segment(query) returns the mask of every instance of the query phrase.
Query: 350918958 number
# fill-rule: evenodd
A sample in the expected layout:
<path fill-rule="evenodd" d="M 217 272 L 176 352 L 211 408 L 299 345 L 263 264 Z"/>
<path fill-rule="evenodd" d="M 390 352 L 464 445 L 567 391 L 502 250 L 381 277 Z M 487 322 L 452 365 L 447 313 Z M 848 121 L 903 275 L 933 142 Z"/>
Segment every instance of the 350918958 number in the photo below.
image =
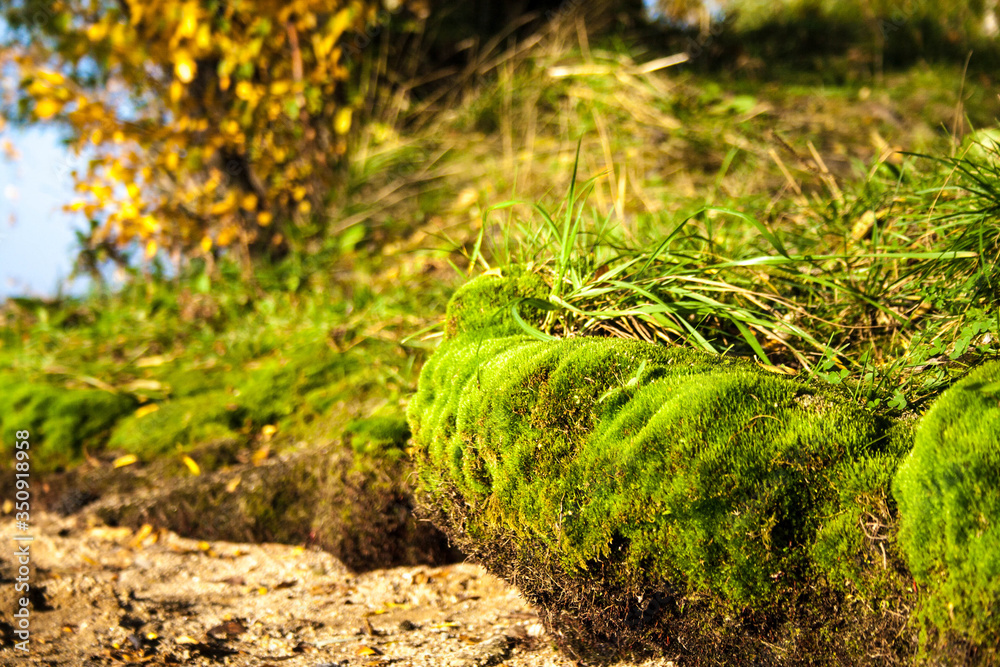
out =
<path fill-rule="evenodd" d="M 15 507 L 16 512 L 15 520 L 19 522 L 28 522 L 30 518 L 30 483 L 29 479 L 30 469 L 30 434 L 28 430 L 17 430 L 15 434 L 15 485 L 16 491 L 15 496 L 16 500 Z"/>

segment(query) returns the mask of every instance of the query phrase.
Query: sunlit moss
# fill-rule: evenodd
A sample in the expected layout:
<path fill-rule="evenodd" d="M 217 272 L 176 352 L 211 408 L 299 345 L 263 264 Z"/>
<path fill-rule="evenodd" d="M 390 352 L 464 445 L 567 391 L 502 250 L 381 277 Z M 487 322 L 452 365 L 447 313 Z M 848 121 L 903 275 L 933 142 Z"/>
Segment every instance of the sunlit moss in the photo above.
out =
<path fill-rule="evenodd" d="M 97 389 L 78 389 L 28 381 L 18 375 L 4 374 L 0 377 L 0 421 L 3 431 L 3 443 L 12 449 L 16 430 L 28 430 L 33 449 L 33 470 L 46 471 L 75 462 L 87 446 L 99 449 L 111 428 L 119 418 L 135 409 L 137 402 L 130 396 Z"/>
<path fill-rule="evenodd" d="M 223 391 L 214 391 L 161 403 L 154 412 L 132 414 L 118 422 L 115 426 L 107 445 L 111 449 L 123 450 L 145 457 L 152 457 L 188 448 L 197 443 L 236 436 L 237 407 L 231 395 Z"/>
<path fill-rule="evenodd" d="M 914 576 L 924 592 L 921 603 L 921 614 L 941 631 L 955 630 L 975 642 L 995 643 L 1000 629 L 1000 362 L 991 362 L 981 367 L 944 393 L 920 423 L 912 452 L 902 465 L 892 488 L 900 508 L 900 543 Z"/>
<path fill-rule="evenodd" d="M 458 291 L 449 307 L 449 337 L 426 365 L 409 409 L 421 489 L 430 503 L 462 514 L 461 531 L 485 540 L 512 540 L 552 554 L 561 572 L 580 577 L 613 561 L 622 578 L 653 575 L 684 591 L 708 593 L 733 606 L 773 604 L 789 591 L 826 577 L 832 586 L 856 591 L 879 578 L 868 571 L 875 558 L 857 520 L 862 513 L 886 516 L 888 482 L 908 444 L 907 433 L 823 388 L 768 372 L 753 362 L 617 339 L 579 338 L 542 342 L 517 332 L 517 327 L 492 325 L 536 282 L 485 276 Z"/>

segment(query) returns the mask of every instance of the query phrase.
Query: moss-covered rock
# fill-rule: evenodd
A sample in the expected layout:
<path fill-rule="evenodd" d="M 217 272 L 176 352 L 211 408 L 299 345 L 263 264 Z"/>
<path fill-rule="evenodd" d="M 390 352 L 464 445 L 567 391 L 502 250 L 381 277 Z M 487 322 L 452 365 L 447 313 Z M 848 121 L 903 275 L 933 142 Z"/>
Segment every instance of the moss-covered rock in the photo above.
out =
<path fill-rule="evenodd" d="M 920 615 L 944 638 L 955 634 L 976 643 L 996 648 L 1000 641 L 1000 361 L 982 366 L 945 392 L 921 421 L 912 452 L 901 466 L 892 488 L 900 510 L 899 542 L 921 591 Z"/>
<path fill-rule="evenodd" d="M 425 366 L 409 410 L 422 506 L 467 551 L 515 583 L 537 604 L 567 649 L 607 655 L 649 649 L 683 654 L 689 650 L 751 663 L 833 661 L 850 664 L 900 659 L 912 651 L 900 619 L 905 617 L 905 579 L 891 539 L 890 479 L 910 444 L 910 430 L 873 415 L 826 389 L 771 373 L 747 361 L 617 339 L 576 338 L 544 343 L 494 323 L 520 298 L 539 296 L 537 279 L 481 277 L 456 293 L 449 310 L 448 338 Z"/>

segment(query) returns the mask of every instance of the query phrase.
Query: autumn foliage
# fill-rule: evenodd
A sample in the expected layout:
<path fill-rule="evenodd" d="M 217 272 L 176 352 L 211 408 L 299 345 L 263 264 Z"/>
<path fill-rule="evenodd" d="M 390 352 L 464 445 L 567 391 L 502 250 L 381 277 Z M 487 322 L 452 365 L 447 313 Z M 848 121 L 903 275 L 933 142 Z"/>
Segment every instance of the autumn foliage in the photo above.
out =
<path fill-rule="evenodd" d="M 17 0 L 1 11 L 10 29 L 0 44 L 0 69 L 18 80 L 18 91 L 8 90 L 0 108 L 0 120 L 59 123 L 67 128 L 70 147 L 89 158 L 87 170 L 73 174 L 80 197 L 67 208 L 83 212 L 90 221 L 89 248 L 115 252 L 138 243 L 150 258 L 162 249 L 175 258 L 197 256 L 225 246 L 248 252 L 281 246 L 293 228 L 307 220 L 328 197 L 347 147 L 354 106 L 350 91 L 352 73 L 374 31 L 390 16 L 371 0 Z"/>

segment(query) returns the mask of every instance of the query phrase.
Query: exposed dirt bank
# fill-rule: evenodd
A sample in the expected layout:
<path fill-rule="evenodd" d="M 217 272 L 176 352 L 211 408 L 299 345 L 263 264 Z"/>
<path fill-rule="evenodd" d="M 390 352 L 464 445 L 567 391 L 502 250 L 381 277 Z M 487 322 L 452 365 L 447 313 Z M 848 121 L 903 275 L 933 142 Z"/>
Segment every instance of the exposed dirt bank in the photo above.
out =
<path fill-rule="evenodd" d="M 402 567 L 355 574 L 330 554 L 316 549 L 274 544 L 209 543 L 183 538 L 167 530 L 114 528 L 100 524 L 91 512 L 63 518 L 50 512 L 32 516 L 30 652 L 16 652 L 11 619 L 15 603 L 13 553 L 15 524 L 7 517 L 0 524 L 0 534 L 11 548 L 3 550 L 0 602 L 3 612 L 0 665 L 224 665 L 236 667 L 346 667 L 383 665 L 481 667 L 567 667 L 578 664 L 556 652 L 533 610 L 516 591 L 475 565 L 466 563 L 440 567 Z M 667 661 L 649 660 L 641 667 L 667 667 Z"/>

